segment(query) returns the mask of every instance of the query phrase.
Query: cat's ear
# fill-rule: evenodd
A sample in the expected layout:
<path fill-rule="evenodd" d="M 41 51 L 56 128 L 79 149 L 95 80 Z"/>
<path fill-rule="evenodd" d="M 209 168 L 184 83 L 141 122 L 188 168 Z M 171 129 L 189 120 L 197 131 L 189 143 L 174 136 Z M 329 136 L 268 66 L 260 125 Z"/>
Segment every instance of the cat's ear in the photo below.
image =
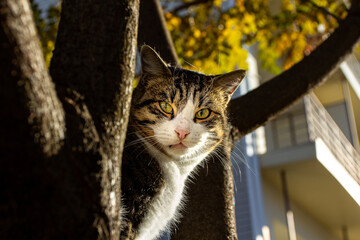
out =
<path fill-rule="evenodd" d="M 235 91 L 238 87 L 242 80 L 245 78 L 246 74 L 246 70 L 245 70 L 239 69 L 241 70 L 236 70 L 228 73 L 216 76 L 213 81 L 213 86 L 217 88 L 219 88 L 223 90 L 229 94 L 231 96 Z"/>
<path fill-rule="evenodd" d="M 143 45 L 141 49 L 141 64 L 142 72 L 145 73 L 157 76 L 170 76 L 171 72 L 167 65 L 162 59 L 151 47 L 147 45 Z"/>

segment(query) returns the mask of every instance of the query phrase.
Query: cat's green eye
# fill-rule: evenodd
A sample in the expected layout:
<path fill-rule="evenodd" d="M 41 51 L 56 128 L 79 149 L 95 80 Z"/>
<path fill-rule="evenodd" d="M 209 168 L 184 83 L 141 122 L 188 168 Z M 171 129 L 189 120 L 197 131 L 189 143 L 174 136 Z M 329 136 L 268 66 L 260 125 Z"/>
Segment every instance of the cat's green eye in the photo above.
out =
<path fill-rule="evenodd" d="M 200 120 L 205 119 L 209 117 L 211 112 L 210 109 L 206 108 L 204 108 L 200 110 L 195 113 L 195 118 Z"/>
<path fill-rule="evenodd" d="M 167 114 L 171 114 L 173 113 L 173 109 L 171 105 L 170 104 L 163 101 L 162 101 L 158 103 L 160 104 L 159 105 L 161 109 L 161 110 Z"/>

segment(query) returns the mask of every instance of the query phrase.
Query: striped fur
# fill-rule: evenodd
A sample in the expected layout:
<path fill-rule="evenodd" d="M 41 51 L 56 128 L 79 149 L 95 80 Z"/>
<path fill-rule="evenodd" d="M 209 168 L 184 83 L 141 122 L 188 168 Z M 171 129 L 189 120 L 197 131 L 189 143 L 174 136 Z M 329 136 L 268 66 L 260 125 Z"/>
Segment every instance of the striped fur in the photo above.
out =
<path fill-rule="evenodd" d="M 156 239 L 162 231 L 166 230 L 170 223 L 176 221 L 178 209 L 181 204 L 186 179 L 193 172 L 197 165 L 209 155 L 222 141 L 227 124 L 226 107 L 233 93 L 245 75 L 245 71 L 240 70 L 227 74 L 215 76 L 210 76 L 176 67 L 169 67 L 149 46 L 144 46 L 141 53 L 142 67 L 142 75 L 138 86 L 134 91 L 129 125 L 123 162 L 123 177 L 122 188 L 124 195 L 124 204 L 127 212 L 125 216 L 127 220 L 122 235 L 122 239 Z M 205 108 L 208 116 L 202 120 L 196 113 Z M 171 106 L 170 111 L 166 112 L 161 106 L 161 101 Z"/>

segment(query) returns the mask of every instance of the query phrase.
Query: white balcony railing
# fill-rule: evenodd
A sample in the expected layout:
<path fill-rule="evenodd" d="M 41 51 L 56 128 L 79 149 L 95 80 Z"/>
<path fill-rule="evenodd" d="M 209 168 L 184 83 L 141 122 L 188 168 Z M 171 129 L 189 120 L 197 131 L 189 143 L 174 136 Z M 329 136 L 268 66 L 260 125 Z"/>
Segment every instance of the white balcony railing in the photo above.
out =
<path fill-rule="evenodd" d="M 340 68 L 343 73 L 346 77 L 348 81 L 354 90 L 360 100 L 360 64 L 355 55 L 351 54 L 342 64 L 341 62 Z"/>
<path fill-rule="evenodd" d="M 347 171 L 360 186 L 360 155 L 346 137 L 327 111 L 321 104 L 314 94 L 309 94 L 304 98 L 303 103 L 297 105 L 269 123 L 268 129 L 269 133 L 267 147 L 269 151 L 277 150 L 297 146 L 311 142 L 315 142 L 315 138 L 320 138 L 327 146 L 331 151 L 338 161 Z"/>
<path fill-rule="evenodd" d="M 326 110 L 321 104 L 314 94 L 310 94 L 304 98 L 304 102 L 306 113 L 306 117 L 310 141 L 315 141 L 316 138 L 321 138 L 336 158 L 354 179 L 360 186 L 360 155 L 355 149 L 345 136 L 341 130 Z"/>

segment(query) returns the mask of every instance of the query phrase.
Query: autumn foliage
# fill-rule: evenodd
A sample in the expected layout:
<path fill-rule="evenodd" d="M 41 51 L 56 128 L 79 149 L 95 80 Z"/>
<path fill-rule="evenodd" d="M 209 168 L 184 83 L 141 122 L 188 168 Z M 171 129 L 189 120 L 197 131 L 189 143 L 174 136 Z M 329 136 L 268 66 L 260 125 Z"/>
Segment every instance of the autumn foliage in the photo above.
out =
<path fill-rule="evenodd" d="M 347 14 L 347 7 L 342 0 L 285 0 L 281 1 L 269 0 L 254 0 L 250 1 L 240 0 L 227 1 L 221 0 L 183 1 L 165 0 L 162 3 L 168 28 L 171 33 L 181 65 L 186 68 L 203 72 L 207 74 L 215 74 L 232 71 L 237 68 L 247 69 L 246 59 L 249 47 L 256 44 L 259 58 L 262 62 L 262 67 L 273 73 L 277 74 L 289 68 L 301 60 L 304 56 L 308 55 L 332 33 L 340 20 L 345 18 Z M 47 65 L 49 65 L 52 55 L 60 14 L 60 4 L 50 7 L 44 14 L 35 2 L 31 1 L 34 13 L 35 20 L 39 33 Z"/>
<path fill-rule="evenodd" d="M 330 0 L 286 0 L 282 1 L 268 0 L 257 0 L 247 1 L 243 0 L 229 1 L 216 0 L 212 1 L 182 1 L 186 4 L 190 2 L 200 2 L 187 8 L 179 6 L 171 8 L 174 3 L 168 0 L 164 5 L 168 7 L 166 15 L 167 23 L 183 66 L 208 73 L 228 72 L 237 68 L 246 68 L 246 58 L 247 52 L 246 47 L 257 43 L 258 51 L 258 56 L 262 61 L 262 67 L 276 74 L 287 69 L 307 55 L 318 45 L 323 42 L 338 25 L 338 21 L 346 17 L 347 13 L 344 1 Z"/>

